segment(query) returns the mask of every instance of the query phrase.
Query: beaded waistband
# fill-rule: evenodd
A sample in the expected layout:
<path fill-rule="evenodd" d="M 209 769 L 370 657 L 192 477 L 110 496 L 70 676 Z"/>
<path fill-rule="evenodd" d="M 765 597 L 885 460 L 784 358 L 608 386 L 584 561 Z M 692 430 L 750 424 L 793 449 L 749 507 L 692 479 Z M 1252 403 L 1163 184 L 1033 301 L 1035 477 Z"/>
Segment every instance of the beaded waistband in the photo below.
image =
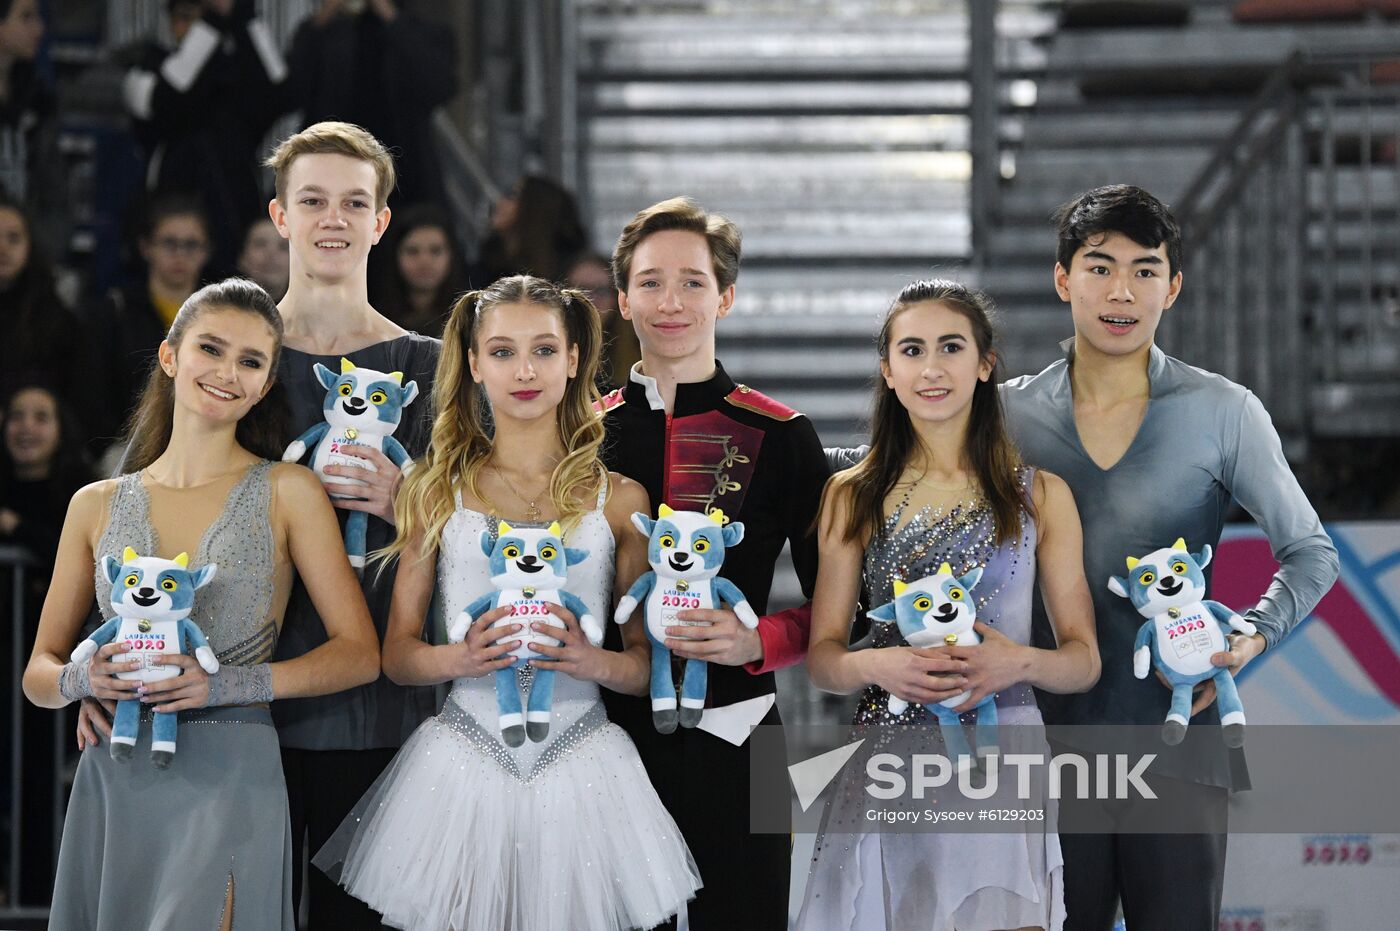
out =
<path fill-rule="evenodd" d="M 269 707 L 265 705 L 252 705 L 248 706 L 225 706 L 190 710 L 178 712 L 178 720 L 181 725 L 190 724 L 258 724 L 273 726 L 273 721 Z M 149 706 L 143 706 L 140 710 L 140 719 L 143 723 L 150 722 L 154 716 L 154 710 Z"/>
<path fill-rule="evenodd" d="M 514 756 L 493 732 L 488 731 L 469 713 L 449 697 L 436 720 L 453 730 L 483 753 L 491 758 L 516 779 L 527 784 L 533 782 L 551 765 L 580 746 L 609 723 L 603 706 L 597 703 L 548 744 L 538 757 L 528 776 L 521 774 Z"/>

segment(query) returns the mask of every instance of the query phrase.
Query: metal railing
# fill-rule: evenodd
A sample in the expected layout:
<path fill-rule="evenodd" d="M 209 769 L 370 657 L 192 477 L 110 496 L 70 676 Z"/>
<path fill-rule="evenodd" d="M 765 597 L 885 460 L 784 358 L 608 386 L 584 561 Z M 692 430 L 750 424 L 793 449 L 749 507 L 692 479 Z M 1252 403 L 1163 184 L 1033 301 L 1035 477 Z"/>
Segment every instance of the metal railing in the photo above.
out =
<path fill-rule="evenodd" d="M 26 762 L 24 757 L 25 699 L 22 689 L 22 678 L 32 644 L 28 644 L 25 595 L 33 562 L 27 549 L 0 546 L 0 572 L 8 572 L 11 586 L 10 609 L 10 720 L 6 723 L 11 736 L 11 749 L 7 772 L 10 794 L 7 816 L 9 831 L 6 839 L 8 860 L 5 878 L 8 899 L 0 908 L 0 919 L 44 918 L 48 913 L 48 903 L 25 902 L 20 899 L 21 866 L 28 852 L 23 832 L 25 804 L 23 779 Z M 53 861 L 49 868 L 56 867 L 65 800 L 65 769 L 64 750 L 69 739 L 63 715 L 54 712 L 52 726 L 52 770 L 54 779 L 51 819 Z"/>
<path fill-rule="evenodd" d="M 489 233 L 489 209 L 502 196 L 503 190 L 492 177 L 482 156 L 474 149 L 444 110 L 440 109 L 433 114 L 432 126 L 443 170 L 443 182 L 451 213 L 456 222 L 459 241 L 468 244 L 473 249 Z"/>
<path fill-rule="evenodd" d="M 480 62 L 478 82 L 472 93 L 477 102 L 474 118 L 481 131 L 477 141 L 484 151 L 471 166 L 462 159 L 449 159 L 444 169 L 457 173 L 495 201 L 502 191 L 526 174 L 544 175 L 575 191 L 586 206 L 587 190 L 582 190 L 581 157 L 578 128 L 576 15 L 573 0 L 476 0 L 474 11 L 476 30 L 474 50 Z"/>
<path fill-rule="evenodd" d="M 972 168 L 969 190 L 969 201 L 973 256 L 985 261 L 991 229 L 998 213 L 1001 180 L 1000 169 L 1001 154 L 1000 105 L 1001 90 L 997 59 L 996 16 L 999 4 L 993 0 L 967 0 L 969 63 L 970 133 L 969 144 Z"/>
<path fill-rule="evenodd" d="M 1400 57 L 1400 49 L 1369 49 L 1349 53 L 1295 54 L 1280 66 L 1176 206 L 1188 252 L 1185 263 L 1189 283 L 1165 340 L 1173 353 L 1248 386 L 1260 397 L 1287 439 L 1304 442 L 1319 429 L 1318 387 L 1332 382 L 1395 383 L 1398 338 L 1395 302 L 1400 273 L 1400 86 L 1377 85 L 1372 78 L 1379 63 Z"/>

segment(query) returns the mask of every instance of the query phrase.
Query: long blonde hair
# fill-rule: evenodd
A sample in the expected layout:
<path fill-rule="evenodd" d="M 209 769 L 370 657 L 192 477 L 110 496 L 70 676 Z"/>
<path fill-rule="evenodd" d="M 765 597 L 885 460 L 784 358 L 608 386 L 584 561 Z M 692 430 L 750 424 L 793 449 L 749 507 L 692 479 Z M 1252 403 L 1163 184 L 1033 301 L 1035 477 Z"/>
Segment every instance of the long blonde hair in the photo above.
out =
<path fill-rule="evenodd" d="M 549 495 L 567 532 L 590 508 L 606 477 L 597 455 L 604 439 L 604 425 L 594 406 L 601 400 L 594 383 L 602 339 L 599 313 L 583 291 L 561 288 L 542 278 L 521 275 L 501 278 L 483 290 L 467 292 L 457 299 L 446 324 L 434 388 L 435 417 L 428 451 L 404 482 L 395 500 L 396 540 L 381 552 L 385 557 L 405 552 L 410 541 L 421 535 L 420 558 L 429 556 L 439 546 L 443 529 L 455 509 L 455 494 L 462 489 L 481 502 L 477 479 L 493 448 L 488 399 L 469 374 L 468 351 L 474 351 L 482 316 L 505 304 L 532 304 L 556 309 L 564 320 L 567 345 L 578 349 L 578 366 L 556 411 L 557 433 L 567 452 L 551 473 Z"/>

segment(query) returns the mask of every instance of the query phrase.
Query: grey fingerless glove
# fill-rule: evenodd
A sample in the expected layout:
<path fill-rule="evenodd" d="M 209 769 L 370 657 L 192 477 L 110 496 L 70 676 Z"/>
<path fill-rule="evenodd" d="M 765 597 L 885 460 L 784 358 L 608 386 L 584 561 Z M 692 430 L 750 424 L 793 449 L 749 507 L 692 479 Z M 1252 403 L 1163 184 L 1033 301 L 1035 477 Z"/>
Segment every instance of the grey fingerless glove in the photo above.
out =
<path fill-rule="evenodd" d="M 209 677 L 209 697 L 207 703 L 208 707 L 270 703 L 273 699 L 270 664 L 264 663 L 248 666 L 222 665 L 218 672 Z"/>
<path fill-rule="evenodd" d="M 61 670 L 58 685 L 61 696 L 68 702 L 73 702 L 93 696 L 89 675 L 89 661 L 79 662 L 68 662 Z"/>

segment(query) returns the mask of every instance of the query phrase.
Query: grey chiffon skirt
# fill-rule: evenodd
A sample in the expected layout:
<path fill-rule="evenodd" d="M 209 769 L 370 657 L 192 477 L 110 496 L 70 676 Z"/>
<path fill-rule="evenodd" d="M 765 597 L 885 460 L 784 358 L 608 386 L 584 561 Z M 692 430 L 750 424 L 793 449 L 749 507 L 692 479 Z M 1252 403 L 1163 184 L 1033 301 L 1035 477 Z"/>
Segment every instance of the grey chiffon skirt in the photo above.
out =
<path fill-rule="evenodd" d="M 292 930 L 290 825 L 277 736 L 267 708 L 228 707 L 181 714 L 177 753 L 169 769 L 157 770 L 150 763 L 151 724 L 143 719 L 133 759 L 120 763 L 111 759 L 107 743 L 83 751 L 65 820 L 50 921 L 52 931 L 217 931 L 222 921 L 231 883 L 234 931 Z"/>

